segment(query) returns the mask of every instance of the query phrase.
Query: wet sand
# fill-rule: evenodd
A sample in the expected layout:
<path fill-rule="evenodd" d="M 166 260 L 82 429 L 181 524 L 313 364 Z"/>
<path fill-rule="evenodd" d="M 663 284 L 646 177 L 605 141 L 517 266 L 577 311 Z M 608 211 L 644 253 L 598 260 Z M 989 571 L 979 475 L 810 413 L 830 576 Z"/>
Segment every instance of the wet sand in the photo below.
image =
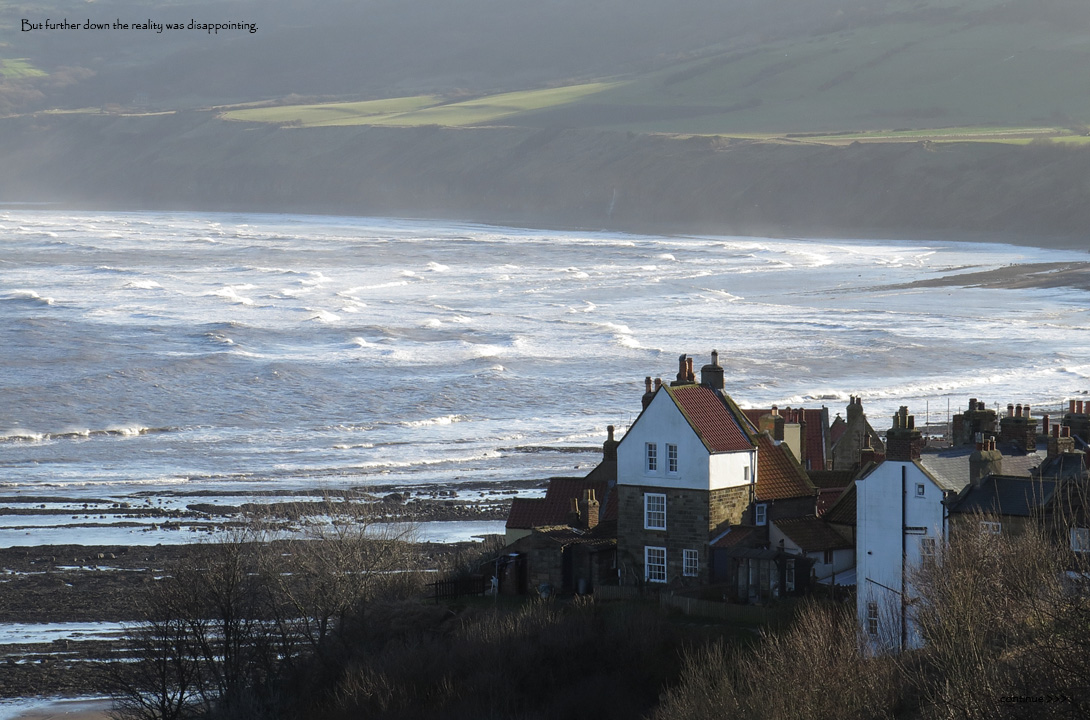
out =
<path fill-rule="evenodd" d="M 937 278 L 916 281 L 912 283 L 890 286 L 894 288 L 916 288 L 957 286 L 1004 289 L 1015 289 L 1036 288 L 1040 289 L 1067 288 L 1082 290 L 1090 290 L 1090 262 L 1057 262 L 1053 263 L 1028 263 L 1015 265 L 984 271 L 952 274 Z"/>

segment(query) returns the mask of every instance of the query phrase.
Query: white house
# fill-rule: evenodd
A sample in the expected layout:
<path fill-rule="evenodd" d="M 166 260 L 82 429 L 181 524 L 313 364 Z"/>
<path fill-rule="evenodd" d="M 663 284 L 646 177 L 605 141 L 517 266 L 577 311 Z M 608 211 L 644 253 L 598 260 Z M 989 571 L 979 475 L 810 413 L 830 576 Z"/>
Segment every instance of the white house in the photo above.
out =
<path fill-rule="evenodd" d="M 856 482 L 856 550 L 857 614 L 865 633 L 875 650 L 894 651 L 918 647 L 921 643 L 913 618 L 914 597 L 912 574 L 924 557 L 935 553 L 946 533 L 946 513 L 943 501 L 951 489 L 925 469 L 919 460 L 923 442 L 920 432 L 914 428 L 914 419 L 903 406 L 894 418 L 894 427 L 889 430 L 886 441 L 887 458 Z"/>

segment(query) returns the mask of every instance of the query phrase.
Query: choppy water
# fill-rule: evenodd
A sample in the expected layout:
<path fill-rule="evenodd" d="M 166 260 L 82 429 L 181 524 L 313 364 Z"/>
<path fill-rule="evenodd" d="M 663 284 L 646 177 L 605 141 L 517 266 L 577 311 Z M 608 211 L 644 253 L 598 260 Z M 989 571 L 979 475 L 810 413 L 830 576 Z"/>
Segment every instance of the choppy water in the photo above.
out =
<path fill-rule="evenodd" d="M 145 501 L 145 496 L 265 491 L 532 478 L 586 471 L 596 454 L 551 452 L 540 448 L 599 445 L 609 423 L 624 428 L 639 412 L 644 375 L 672 376 L 680 352 L 695 354 L 697 368 L 716 347 L 726 368 L 728 391 L 743 405 L 824 405 L 842 413 L 849 394 L 861 394 L 877 428 L 901 403 L 936 420 L 971 397 L 1045 407 L 1090 387 L 1090 322 L 1087 293 L 1073 290 L 889 289 L 888 285 L 1017 263 L 1087 259 L 1085 254 L 999 245 L 704 237 L 668 238 L 605 233 L 558 232 L 397 220 L 277 215 L 0 211 L 0 496 Z"/>

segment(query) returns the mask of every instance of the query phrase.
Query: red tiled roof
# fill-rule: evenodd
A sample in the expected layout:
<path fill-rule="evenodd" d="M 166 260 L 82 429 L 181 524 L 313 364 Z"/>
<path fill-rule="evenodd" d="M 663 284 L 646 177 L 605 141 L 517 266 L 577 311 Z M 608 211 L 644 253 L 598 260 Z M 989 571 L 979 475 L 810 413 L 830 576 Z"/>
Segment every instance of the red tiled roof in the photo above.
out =
<path fill-rule="evenodd" d="M 838 415 L 832 422 L 830 426 L 830 445 L 835 445 L 843 435 L 847 428 L 847 423 L 843 418 Z"/>
<path fill-rule="evenodd" d="M 823 519 L 829 522 L 854 526 L 856 522 L 856 502 L 857 496 L 856 485 L 854 482 L 849 484 L 837 499 L 823 514 Z"/>
<path fill-rule="evenodd" d="M 585 489 L 593 490 L 599 503 L 605 502 L 605 506 L 599 506 L 599 520 L 610 519 L 609 512 L 616 514 L 616 500 L 610 496 L 608 482 L 589 480 L 585 478 L 570 478 L 559 477 L 550 479 L 544 498 L 531 499 L 513 498 L 506 527 L 520 529 L 567 524 L 571 507 L 571 498 L 582 499 Z"/>
<path fill-rule="evenodd" d="M 847 491 L 847 487 L 831 487 L 827 488 L 821 488 L 818 493 L 818 498 L 816 506 L 817 510 L 817 514 L 820 518 L 831 507 L 843 493 Z"/>
<path fill-rule="evenodd" d="M 820 519 L 812 516 L 804 516 L 777 520 L 770 520 L 782 533 L 804 552 L 810 552 L 851 547 L 851 542 Z"/>
<path fill-rule="evenodd" d="M 545 502 L 543 498 L 516 498 L 512 502 L 506 524 L 507 528 L 525 529 L 548 524 L 548 520 L 545 515 Z"/>
<path fill-rule="evenodd" d="M 826 461 L 825 441 L 823 437 L 823 409 L 810 409 L 800 408 L 789 412 L 793 414 L 801 411 L 803 414 L 801 419 L 805 424 L 805 436 L 804 440 L 807 460 L 811 469 L 824 469 Z M 760 418 L 771 413 L 771 409 L 758 408 L 742 410 L 745 415 L 756 428 L 760 429 Z M 784 409 L 785 419 L 788 411 Z"/>
<path fill-rule="evenodd" d="M 730 548 L 740 546 L 755 533 L 756 528 L 749 526 L 732 526 L 728 531 L 713 542 L 710 547 L 719 548 Z"/>
<path fill-rule="evenodd" d="M 803 409 L 803 420 L 806 424 L 806 458 L 811 468 L 816 469 L 824 469 L 826 461 L 825 440 L 823 436 L 824 415 L 825 411 L 821 409 Z"/>
<path fill-rule="evenodd" d="M 684 385 L 671 387 L 663 385 L 690 424 L 710 453 L 751 450 L 753 446 L 726 404 L 712 389 L 701 385 Z"/>
<path fill-rule="evenodd" d="M 815 495 L 816 488 L 810 481 L 805 472 L 783 443 L 778 444 L 765 433 L 758 435 L 758 464 L 756 490 L 756 499 L 762 501 Z"/>

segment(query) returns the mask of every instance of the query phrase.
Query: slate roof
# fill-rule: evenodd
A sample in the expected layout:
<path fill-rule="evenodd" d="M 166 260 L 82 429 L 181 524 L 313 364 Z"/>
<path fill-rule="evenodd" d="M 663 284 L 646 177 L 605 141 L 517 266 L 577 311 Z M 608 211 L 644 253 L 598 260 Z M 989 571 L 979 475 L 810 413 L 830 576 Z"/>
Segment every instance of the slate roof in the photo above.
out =
<path fill-rule="evenodd" d="M 749 437 L 750 431 L 741 424 L 746 422 L 744 416 L 736 417 L 730 406 L 731 403 L 707 386 L 692 384 L 688 385 L 670 386 L 663 385 L 662 389 L 668 393 L 710 453 L 737 452 L 754 449 Z"/>
<path fill-rule="evenodd" d="M 950 512 L 967 513 L 981 512 L 1012 516 L 1029 517 L 1050 501 L 1055 491 L 1055 483 L 1050 480 L 1035 480 L 1030 478 L 1004 475 L 990 475 L 982 480 L 979 485 L 966 487 L 949 505 Z"/>
<path fill-rule="evenodd" d="M 935 450 L 925 450 L 916 464 L 926 472 L 945 490 L 959 492 L 970 482 L 969 465 L 969 457 L 975 450 L 975 446 L 960 446 Z M 1027 454 L 1003 454 L 1002 469 L 1004 475 L 1029 477 L 1031 469 L 1036 467 L 1046 458 L 1037 452 Z"/>
<path fill-rule="evenodd" d="M 804 516 L 770 521 L 789 539 L 804 552 L 811 552 L 852 547 L 852 543 L 820 519 L 812 516 Z"/>
<path fill-rule="evenodd" d="M 756 490 L 756 499 L 761 501 L 808 496 L 814 496 L 816 489 L 791 453 L 786 444 L 782 443 L 777 444 L 766 432 L 757 436 L 758 448 L 758 464 Z"/>

